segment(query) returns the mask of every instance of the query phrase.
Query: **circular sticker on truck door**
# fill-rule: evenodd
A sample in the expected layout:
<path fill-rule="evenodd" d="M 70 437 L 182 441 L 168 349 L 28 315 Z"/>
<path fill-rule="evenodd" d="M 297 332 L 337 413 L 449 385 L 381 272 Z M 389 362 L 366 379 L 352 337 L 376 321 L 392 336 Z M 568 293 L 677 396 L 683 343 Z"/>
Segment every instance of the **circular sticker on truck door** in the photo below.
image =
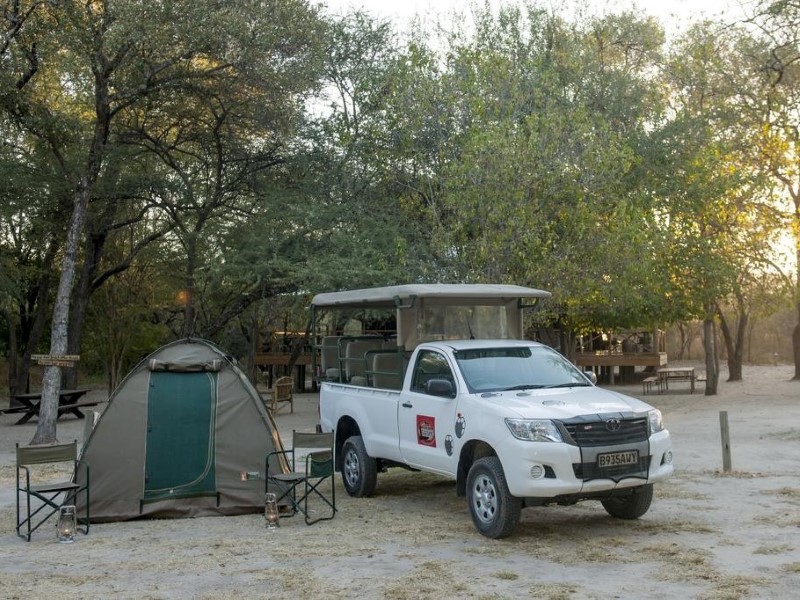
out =
<path fill-rule="evenodd" d="M 448 434 L 445 438 L 445 448 L 448 456 L 452 456 L 453 450 L 453 440 L 452 436 Z"/>
<path fill-rule="evenodd" d="M 466 422 L 463 416 L 459 415 L 456 421 L 455 426 L 455 430 L 456 436 L 460 439 L 463 435 L 465 431 L 466 427 Z"/>

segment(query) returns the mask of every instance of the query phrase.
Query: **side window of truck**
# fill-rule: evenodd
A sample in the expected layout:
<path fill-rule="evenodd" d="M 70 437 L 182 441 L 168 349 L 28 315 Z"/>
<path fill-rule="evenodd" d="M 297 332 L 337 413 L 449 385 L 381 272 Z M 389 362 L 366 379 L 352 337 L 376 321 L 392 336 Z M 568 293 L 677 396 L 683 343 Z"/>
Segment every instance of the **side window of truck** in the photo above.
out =
<path fill-rule="evenodd" d="M 451 369 L 445 357 L 437 352 L 426 350 L 422 350 L 418 355 L 414 368 L 413 377 L 411 385 L 411 391 L 422 393 L 426 393 L 426 383 L 432 379 L 446 379 L 455 384 Z"/>

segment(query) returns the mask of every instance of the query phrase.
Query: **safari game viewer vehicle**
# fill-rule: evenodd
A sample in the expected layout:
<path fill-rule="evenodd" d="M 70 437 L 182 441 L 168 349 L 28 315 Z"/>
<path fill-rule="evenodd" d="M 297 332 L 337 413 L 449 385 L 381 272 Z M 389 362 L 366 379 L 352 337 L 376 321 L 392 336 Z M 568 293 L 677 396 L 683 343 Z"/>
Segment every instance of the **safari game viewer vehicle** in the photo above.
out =
<path fill-rule="evenodd" d="M 378 473 L 395 466 L 427 471 L 455 479 L 457 495 L 465 496 L 475 528 L 490 539 L 509 536 L 518 524 L 522 507 L 552 504 L 568 505 L 583 500 L 599 500 L 610 516 L 634 520 L 647 512 L 653 497 L 653 484 L 673 474 L 671 444 L 660 411 L 637 399 L 595 387 L 594 380 L 548 346 L 522 339 L 523 310 L 550 296 L 548 292 L 512 285 L 408 285 L 320 294 L 312 299 L 312 317 L 344 311 L 361 319 L 388 309 L 397 334 L 358 332 L 320 338 L 320 428 L 335 433 L 336 463 L 349 496 L 370 496 L 375 491 Z"/>

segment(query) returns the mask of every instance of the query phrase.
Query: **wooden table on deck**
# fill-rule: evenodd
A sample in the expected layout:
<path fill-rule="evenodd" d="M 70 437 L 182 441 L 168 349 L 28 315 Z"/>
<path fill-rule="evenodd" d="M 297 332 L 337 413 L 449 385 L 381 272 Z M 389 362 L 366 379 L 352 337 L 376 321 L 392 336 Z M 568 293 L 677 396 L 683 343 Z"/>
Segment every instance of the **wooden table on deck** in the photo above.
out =
<path fill-rule="evenodd" d="M 63 414 L 70 413 L 74 414 L 78 418 L 82 419 L 86 417 L 80 410 L 81 407 L 96 406 L 100 402 L 90 401 L 79 402 L 80 399 L 91 390 L 87 388 L 83 389 L 65 390 L 61 390 L 59 394 L 59 402 L 57 418 L 60 418 Z M 38 417 L 40 411 L 41 397 L 41 392 L 33 393 L 17 394 L 12 398 L 22 405 L 0 411 L 5 414 L 18 413 L 23 414 L 15 424 L 22 424 L 26 423 L 35 416 Z"/>
<path fill-rule="evenodd" d="M 691 385 L 691 393 L 694 393 L 696 377 L 695 369 L 692 367 L 663 367 L 657 370 L 659 381 L 659 390 L 669 390 L 669 381 L 689 381 Z"/>

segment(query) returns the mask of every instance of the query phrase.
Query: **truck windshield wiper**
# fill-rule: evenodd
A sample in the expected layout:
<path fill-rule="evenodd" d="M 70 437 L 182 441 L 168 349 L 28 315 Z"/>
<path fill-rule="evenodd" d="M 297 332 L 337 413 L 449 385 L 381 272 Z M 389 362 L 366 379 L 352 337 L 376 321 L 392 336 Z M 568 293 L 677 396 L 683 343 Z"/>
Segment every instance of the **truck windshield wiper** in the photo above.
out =
<path fill-rule="evenodd" d="M 529 389 L 539 389 L 547 386 L 540 384 L 521 384 L 513 386 L 502 389 L 505 391 L 522 390 Z"/>
<path fill-rule="evenodd" d="M 581 382 L 569 382 L 571 383 L 554 384 L 540 387 L 545 387 L 550 389 L 553 388 L 581 387 L 590 385 L 589 383 Z"/>

